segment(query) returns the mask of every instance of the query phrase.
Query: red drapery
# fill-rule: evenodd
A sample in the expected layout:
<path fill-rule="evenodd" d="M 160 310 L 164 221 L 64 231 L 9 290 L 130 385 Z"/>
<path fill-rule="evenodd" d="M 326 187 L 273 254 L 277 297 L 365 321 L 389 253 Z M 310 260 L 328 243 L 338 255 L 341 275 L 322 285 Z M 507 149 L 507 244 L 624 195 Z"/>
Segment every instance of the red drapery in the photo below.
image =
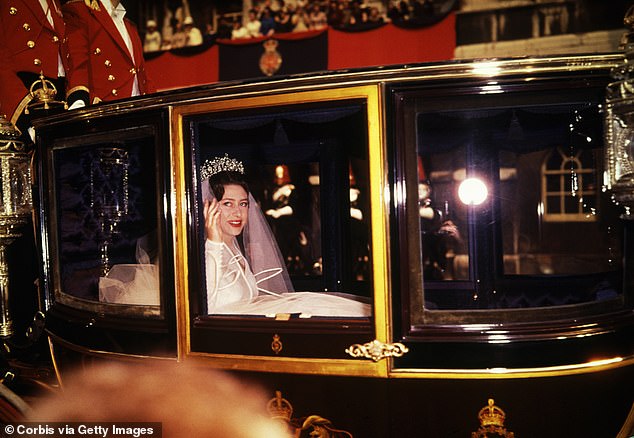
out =
<path fill-rule="evenodd" d="M 405 29 L 390 24 L 374 30 L 354 33 L 338 31 L 330 28 L 328 37 L 329 45 L 329 52 L 328 69 L 333 70 L 347 68 L 440 61 L 453 59 L 456 42 L 455 33 L 455 14 L 451 13 L 443 20 L 431 26 L 417 29 Z"/>
<path fill-rule="evenodd" d="M 146 66 L 148 73 L 159 91 L 192 86 L 213 83 L 218 81 L 218 47 L 213 44 L 209 49 L 195 55 L 187 56 L 177 55 L 170 51 L 167 51 L 158 56 L 147 61 Z"/>
<path fill-rule="evenodd" d="M 453 58 L 455 46 L 455 13 L 450 13 L 445 19 L 431 26 L 417 29 L 405 29 L 389 24 L 373 30 L 358 32 L 346 32 L 328 28 L 328 69 L 332 70 L 398 64 L 405 64 L 449 60 Z M 147 60 L 148 72 L 159 90 L 173 89 L 218 82 L 219 74 L 218 44 L 214 44 L 199 53 L 188 55 L 178 51 L 168 51 Z M 257 44 L 261 45 L 262 39 L 239 41 L 240 45 Z M 301 40 L 302 34 L 294 34 L 286 36 Z M 314 37 L 314 32 L 305 32 L 305 38 Z M 239 44 L 228 41 L 224 43 Z"/>

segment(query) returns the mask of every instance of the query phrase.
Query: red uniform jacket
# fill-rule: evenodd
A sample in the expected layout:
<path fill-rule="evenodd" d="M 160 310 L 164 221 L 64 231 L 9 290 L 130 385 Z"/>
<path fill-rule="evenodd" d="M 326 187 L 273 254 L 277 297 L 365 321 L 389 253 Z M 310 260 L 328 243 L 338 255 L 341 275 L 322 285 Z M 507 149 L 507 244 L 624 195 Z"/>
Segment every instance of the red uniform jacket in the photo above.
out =
<path fill-rule="evenodd" d="M 0 113 L 15 124 L 30 99 L 29 90 L 32 80 L 36 80 L 40 72 L 50 79 L 58 79 L 58 55 L 60 54 L 66 71 L 68 70 L 67 57 L 68 52 L 65 43 L 65 27 L 58 0 L 49 0 L 54 26 L 48 21 L 38 0 L 0 0 Z M 27 82 L 19 77 L 17 73 L 29 73 Z M 64 100 L 64 95 L 57 95 L 57 99 Z"/>
<path fill-rule="evenodd" d="M 85 101 L 89 94 L 89 103 L 97 103 L 101 101 L 110 101 L 130 97 L 132 92 L 134 75 L 137 75 L 140 94 L 144 94 L 156 91 L 146 75 L 141 41 L 134 25 L 129 20 L 124 19 L 126 27 L 130 35 L 134 53 L 134 61 L 112 19 L 101 2 L 92 2 L 93 6 L 88 6 L 84 0 L 71 0 L 63 6 L 63 10 L 70 54 L 70 65 L 67 73 L 68 83 L 68 105 L 79 98 Z"/>

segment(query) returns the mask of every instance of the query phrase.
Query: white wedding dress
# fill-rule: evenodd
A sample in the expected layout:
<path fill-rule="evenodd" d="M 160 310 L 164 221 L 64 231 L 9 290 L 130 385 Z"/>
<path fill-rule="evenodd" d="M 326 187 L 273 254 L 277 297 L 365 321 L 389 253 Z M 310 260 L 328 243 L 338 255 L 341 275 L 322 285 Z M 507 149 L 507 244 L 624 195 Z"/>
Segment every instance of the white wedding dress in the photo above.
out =
<path fill-rule="evenodd" d="M 371 304 L 351 294 L 312 292 L 276 292 L 264 289 L 261 285 L 272 277 L 281 274 L 282 269 L 270 269 L 254 274 L 234 239 L 230 246 L 224 243 L 218 243 L 207 240 L 205 246 L 207 300 L 208 314 L 228 314 L 255 315 L 271 317 L 281 314 L 296 314 L 303 318 L 316 317 L 369 317 L 371 313 Z"/>
<path fill-rule="evenodd" d="M 226 243 L 219 243 L 206 240 L 205 245 L 207 301 L 208 313 L 219 313 L 221 309 L 230 304 L 243 301 L 248 301 L 256 297 L 258 293 L 256 280 L 246 260 L 242 255 L 234 238 L 231 249 Z"/>

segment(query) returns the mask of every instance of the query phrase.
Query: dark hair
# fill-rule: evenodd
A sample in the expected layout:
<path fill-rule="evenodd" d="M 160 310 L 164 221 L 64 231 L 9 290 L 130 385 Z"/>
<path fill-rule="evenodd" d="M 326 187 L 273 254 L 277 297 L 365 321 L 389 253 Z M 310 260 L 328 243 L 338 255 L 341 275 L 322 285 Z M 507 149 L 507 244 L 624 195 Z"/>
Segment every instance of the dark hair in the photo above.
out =
<path fill-rule="evenodd" d="M 248 184 L 244 179 L 244 175 L 236 171 L 222 171 L 209 177 L 209 181 L 210 187 L 217 200 L 220 201 L 224 195 L 226 185 L 237 185 L 243 188 L 248 194 L 249 192 Z"/>

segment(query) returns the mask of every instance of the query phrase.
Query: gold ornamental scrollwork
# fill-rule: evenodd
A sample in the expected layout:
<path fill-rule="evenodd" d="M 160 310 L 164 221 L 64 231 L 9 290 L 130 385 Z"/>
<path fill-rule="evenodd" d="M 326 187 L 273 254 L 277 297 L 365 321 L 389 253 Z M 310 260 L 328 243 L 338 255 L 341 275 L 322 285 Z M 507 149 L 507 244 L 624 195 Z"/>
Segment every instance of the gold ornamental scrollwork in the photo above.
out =
<path fill-rule="evenodd" d="M 353 438 L 353 435 L 347 431 L 334 428 L 330 420 L 329 420 L 317 415 L 311 415 L 306 418 L 302 424 L 301 431 L 310 431 L 309 436 L 312 438 Z"/>
<path fill-rule="evenodd" d="M 274 398 L 270 399 L 267 405 L 267 410 L 272 419 L 280 421 L 288 426 L 293 437 L 300 438 L 308 437 L 313 438 L 354 438 L 350 432 L 336 428 L 329 419 L 324 418 L 319 415 L 309 415 L 305 417 L 297 418 L 293 418 L 293 408 L 291 403 L 282 397 L 281 391 L 277 390 Z"/>
<path fill-rule="evenodd" d="M 4 117 L 0 116 L 0 152 L 12 153 L 13 152 L 30 152 L 29 147 L 19 138 L 21 134 L 18 128 Z"/>
<path fill-rule="evenodd" d="M 371 342 L 363 344 L 353 344 L 344 351 L 351 356 L 357 358 L 364 358 L 371 359 L 375 362 L 388 357 L 400 357 L 409 351 L 408 347 L 401 343 L 396 343 L 390 344 L 381 342 L 375 339 Z"/>

